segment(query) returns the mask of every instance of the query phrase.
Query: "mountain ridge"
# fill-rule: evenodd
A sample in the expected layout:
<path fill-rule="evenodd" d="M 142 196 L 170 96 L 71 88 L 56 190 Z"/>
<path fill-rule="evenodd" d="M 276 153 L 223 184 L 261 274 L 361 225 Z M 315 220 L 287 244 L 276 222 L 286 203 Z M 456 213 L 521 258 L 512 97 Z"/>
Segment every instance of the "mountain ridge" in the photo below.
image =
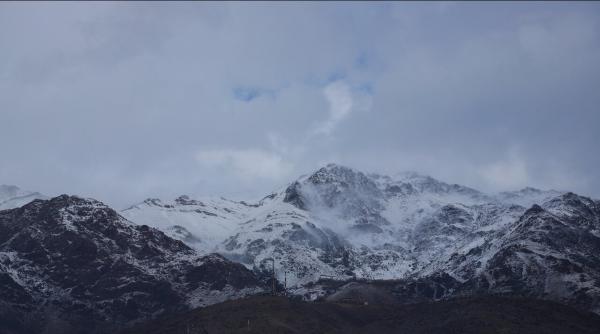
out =
<path fill-rule="evenodd" d="M 582 252 L 595 256 L 599 214 L 594 200 L 568 192 L 548 191 L 527 187 L 520 190 L 489 195 L 468 187 L 442 182 L 431 177 L 413 173 L 402 174 L 398 177 L 363 173 L 354 169 L 334 164 L 329 164 L 299 178 L 280 191 L 253 205 L 235 207 L 231 204 L 215 201 L 203 207 L 213 214 L 180 212 L 175 202 L 169 209 L 157 210 L 158 216 L 165 215 L 176 221 L 181 214 L 186 216 L 176 224 L 200 239 L 210 235 L 214 229 L 222 228 L 228 231 L 220 243 L 212 241 L 210 250 L 218 252 L 254 271 L 266 271 L 273 257 L 279 269 L 276 274 L 279 280 L 287 279 L 289 291 L 311 300 L 329 293 L 316 283 L 324 276 L 341 280 L 363 279 L 372 280 L 418 280 L 442 274 L 454 278 L 457 291 L 472 293 L 515 291 L 546 278 L 559 282 L 536 292 L 539 296 L 581 304 L 583 308 L 598 310 L 594 297 L 584 302 L 580 295 L 599 295 L 599 266 L 588 266 L 586 274 L 574 280 L 572 268 L 578 268 Z M 588 230 L 577 228 L 577 233 L 587 235 L 590 248 L 584 252 L 573 245 L 556 250 L 561 235 L 544 232 L 537 233 L 534 242 L 526 237 L 534 225 L 518 226 L 519 222 L 527 219 L 551 222 L 545 212 L 563 223 L 566 218 L 587 222 Z M 516 268 L 528 268 L 535 271 L 532 275 L 517 275 Z M 133 221 L 144 219 L 136 212 L 124 212 Z M 203 244 L 191 242 L 191 246 L 203 251 Z M 563 260 L 557 260 L 557 252 L 563 252 Z M 563 262 L 562 272 L 554 270 Z M 137 208 L 148 214 L 151 209 Z M 206 228 L 198 232 L 199 225 Z"/>
<path fill-rule="evenodd" d="M 264 285 L 254 274 L 240 265 L 229 261 L 217 254 L 200 255 L 181 241 L 170 238 L 160 231 L 150 227 L 129 222 L 113 210 L 99 201 L 66 195 L 62 195 L 48 200 L 35 200 L 21 207 L 0 212 L 0 278 L 9 289 L 3 289 L 0 301 L 0 323 L 13 324 L 15 332 L 75 332 L 89 333 L 110 331 L 129 323 L 151 318 L 161 313 L 177 312 L 263 291 Z"/>
<path fill-rule="evenodd" d="M 13 323 L 17 329 L 77 332 L 86 326 L 98 326 L 98 332 L 111 329 L 98 325 L 109 318 L 117 327 L 151 318 L 159 314 L 177 312 L 265 291 L 272 273 L 277 280 L 276 286 L 291 296 L 308 300 L 319 300 L 353 294 L 359 281 L 367 290 L 384 291 L 385 298 L 401 304 L 488 295 L 511 295 L 556 301 L 582 310 L 600 312 L 600 202 L 571 192 L 546 191 L 530 188 L 490 195 L 471 188 L 412 173 L 399 177 L 363 173 L 340 165 L 327 165 L 256 201 L 235 201 L 219 197 L 192 198 L 183 194 L 172 200 L 149 198 L 118 212 L 96 200 L 64 195 L 49 199 L 36 199 L 25 205 L 0 212 L 0 282 L 9 288 L 0 293 L 0 320 Z M 27 314 L 33 314 L 43 320 L 31 321 Z"/>

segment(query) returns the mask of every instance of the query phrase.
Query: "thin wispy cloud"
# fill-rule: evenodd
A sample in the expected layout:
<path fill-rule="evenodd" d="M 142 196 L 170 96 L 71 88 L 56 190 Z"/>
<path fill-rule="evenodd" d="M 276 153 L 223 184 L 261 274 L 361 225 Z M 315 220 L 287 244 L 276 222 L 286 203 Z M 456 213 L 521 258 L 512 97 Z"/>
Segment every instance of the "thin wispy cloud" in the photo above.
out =
<path fill-rule="evenodd" d="M 353 98 L 349 87 L 344 81 L 336 81 L 324 87 L 323 93 L 328 103 L 329 107 L 327 111 L 328 113 L 328 119 L 325 121 L 316 128 L 315 132 L 327 135 L 331 134 L 331 133 L 339 123 L 351 113 L 353 106 Z"/>

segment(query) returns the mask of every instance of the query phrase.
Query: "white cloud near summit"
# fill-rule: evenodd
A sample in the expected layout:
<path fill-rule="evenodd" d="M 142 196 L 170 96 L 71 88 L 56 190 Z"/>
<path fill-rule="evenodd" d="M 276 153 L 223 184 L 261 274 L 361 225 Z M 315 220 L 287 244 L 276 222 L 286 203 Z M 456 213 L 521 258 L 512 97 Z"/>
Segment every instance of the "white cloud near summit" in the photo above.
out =
<path fill-rule="evenodd" d="M 251 181 L 255 178 L 260 178 L 278 181 L 285 177 L 289 177 L 292 166 L 283 160 L 281 156 L 259 149 L 248 149 L 244 150 L 236 149 L 215 149 L 199 151 L 196 156 L 196 160 L 200 166 L 214 169 L 223 172 L 231 171 L 238 177 L 245 181 Z"/>
<path fill-rule="evenodd" d="M 505 159 L 497 161 L 484 167 L 481 173 L 485 180 L 488 182 L 492 189 L 507 190 L 513 190 L 522 188 L 531 185 L 525 161 L 518 155 L 517 151 L 513 149 L 509 153 L 507 158 Z"/>

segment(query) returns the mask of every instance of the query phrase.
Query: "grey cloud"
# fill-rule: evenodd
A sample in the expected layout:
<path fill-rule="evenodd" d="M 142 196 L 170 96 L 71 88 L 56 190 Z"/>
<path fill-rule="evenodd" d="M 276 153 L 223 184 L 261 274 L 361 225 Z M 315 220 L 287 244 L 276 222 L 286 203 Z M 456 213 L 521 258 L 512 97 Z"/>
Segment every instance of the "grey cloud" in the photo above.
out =
<path fill-rule="evenodd" d="M 4 3 L 0 6 L 0 181 L 51 194 L 66 192 L 92 196 L 121 207 L 148 196 L 172 196 L 182 193 L 243 197 L 261 195 L 326 162 L 335 161 L 368 170 L 392 173 L 409 169 L 490 191 L 527 185 L 567 189 L 600 198 L 599 154 L 595 154 L 600 137 L 600 94 L 596 93 L 600 84 L 600 5 L 593 3 L 263 3 Z M 352 107 L 334 116 L 325 89 L 336 81 L 345 88 Z"/>

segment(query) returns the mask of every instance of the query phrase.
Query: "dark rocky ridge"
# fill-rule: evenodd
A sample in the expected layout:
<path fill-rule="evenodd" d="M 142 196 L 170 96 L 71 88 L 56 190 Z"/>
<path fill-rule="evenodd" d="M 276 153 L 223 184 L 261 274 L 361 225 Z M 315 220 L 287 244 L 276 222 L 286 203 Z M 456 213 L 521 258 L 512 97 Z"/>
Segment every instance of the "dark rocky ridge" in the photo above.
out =
<path fill-rule="evenodd" d="M 179 312 L 194 307 L 208 304 L 262 290 L 262 283 L 240 264 L 233 263 L 216 254 L 202 257 L 180 241 L 169 238 L 162 232 L 144 225 L 134 225 L 98 201 L 64 195 L 48 200 L 36 200 L 20 208 L 0 212 L 0 280 L 2 287 L 0 295 L 0 333 L 97 333 L 111 331 L 129 323 L 151 318 L 162 313 Z M 215 290 L 223 292 L 217 297 L 213 296 Z"/>

